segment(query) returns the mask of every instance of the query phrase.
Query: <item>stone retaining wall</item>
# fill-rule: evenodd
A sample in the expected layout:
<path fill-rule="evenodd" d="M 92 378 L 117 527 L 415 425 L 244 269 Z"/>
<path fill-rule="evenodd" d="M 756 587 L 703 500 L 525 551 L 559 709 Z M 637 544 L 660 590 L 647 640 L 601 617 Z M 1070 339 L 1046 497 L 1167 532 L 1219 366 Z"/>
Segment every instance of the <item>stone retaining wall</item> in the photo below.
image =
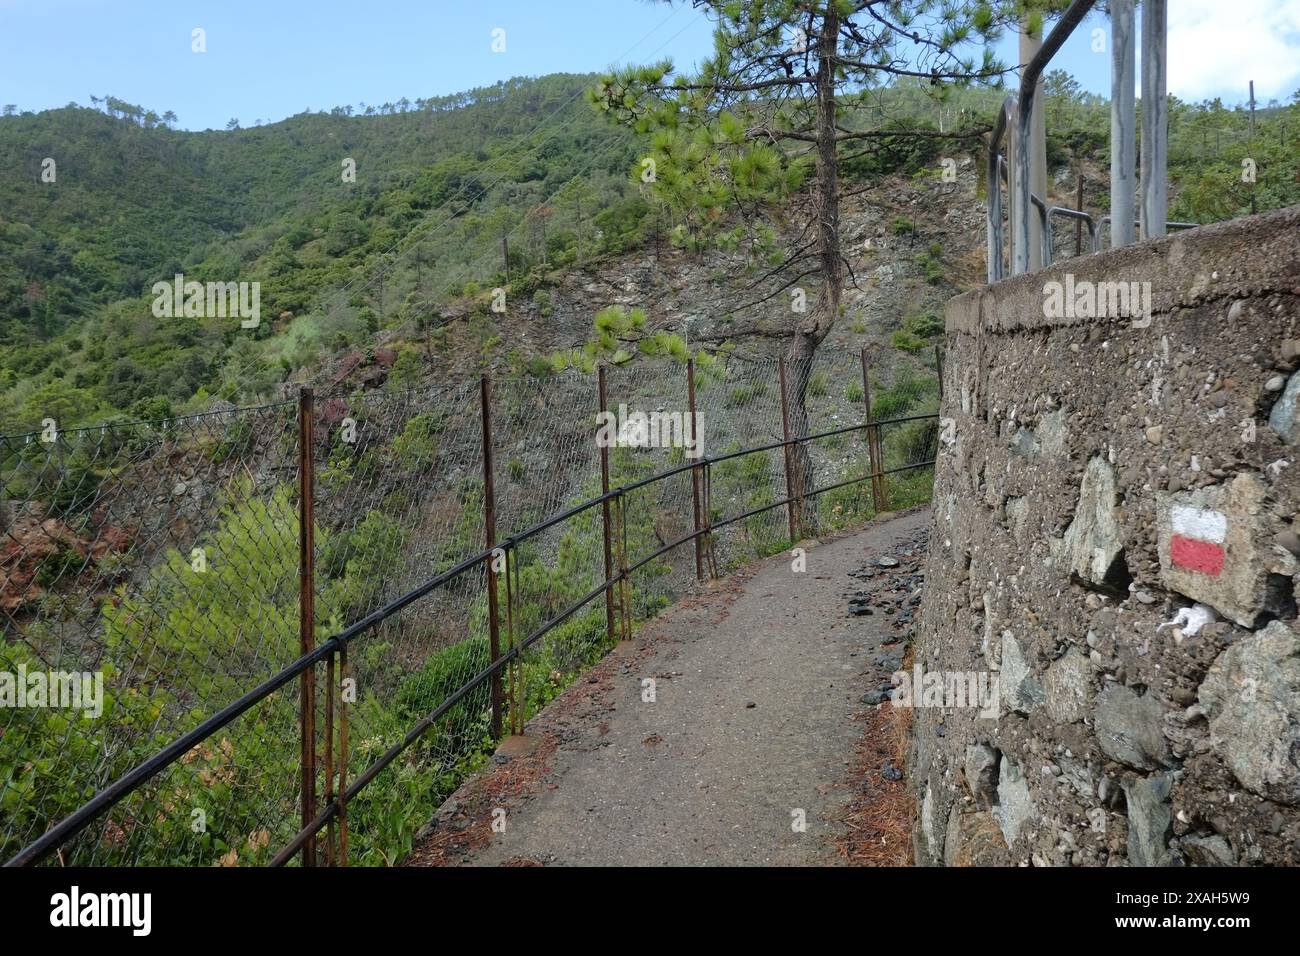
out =
<path fill-rule="evenodd" d="M 916 637 L 914 670 L 931 694 L 916 691 L 914 772 L 919 819 L 913 833 L 918 864 L 1155 865 L 1300 864 L 1300 636 L 1296 622 L 1300 545 L 1300 206 L 1062 263 L 961 296 L 948 303 L 945 390 L 923 613 Z M 960 698 L 992 675 L 995 700 Z"/>

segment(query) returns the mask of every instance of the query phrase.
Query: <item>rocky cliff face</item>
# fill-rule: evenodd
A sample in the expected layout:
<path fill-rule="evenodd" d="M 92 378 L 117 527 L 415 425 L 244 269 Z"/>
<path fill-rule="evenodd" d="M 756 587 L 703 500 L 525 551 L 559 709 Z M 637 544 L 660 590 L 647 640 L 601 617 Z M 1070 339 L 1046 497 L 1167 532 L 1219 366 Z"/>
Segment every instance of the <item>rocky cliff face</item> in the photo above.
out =
<path fill-rule="evenodd" d="M 809 309 L 819 293 L 815 276 L 799 277 L 809 264 L 806 260 L 783 269 L 740 253 L 713 248 L 693 253 L 674 249 L 666 239 L 621 256 L 550 275 L 534 293 L 507 299 L 505 313 L 493 313 L 485 301 L 448 303 L 439 322 L 445 329 L 428 374 L 439 381 L 474 375 L 485 368 L 504 370 L 513 358 L 544 355 L 585 343 L 593 337 L 594 314 L 613 304 L 646 311 L 648 333 L 664 330 L 683 336 L 692 347 L 731 347 L 744 356 L 763 357 L 781 354 L 792 323 L 796 289 L 802 289 Z M 846 350 L 885 345 L 907 316 L 941 312 L 946 299 L 983 281 L 984 212 L 974 160 L 960 156 L 955 183 L 947 183 L 933 170 L 913 178 L 887 177 L 866 185 L 846 184 L 841 220 L 842 237 L 850 271 L 844 313 L 825 345 Z M 810 212 L 801 202 L 771 215 L 770 224 L 789 249 L 798 245 Z M 354 385 L 382 383 L 385 373 L 351 357 L 349 368 L 340 362 L 325 377 Z M 411 327 L 381 335 L 384 348 L 422 339 Z"/>

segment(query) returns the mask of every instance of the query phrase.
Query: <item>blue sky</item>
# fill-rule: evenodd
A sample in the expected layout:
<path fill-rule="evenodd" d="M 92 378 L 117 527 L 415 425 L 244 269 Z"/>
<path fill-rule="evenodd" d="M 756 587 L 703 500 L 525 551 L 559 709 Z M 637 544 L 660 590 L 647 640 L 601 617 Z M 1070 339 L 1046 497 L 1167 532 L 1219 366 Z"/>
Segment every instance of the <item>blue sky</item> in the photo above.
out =
<path fill-rule="evenodd" d="M 0 0 L 0 103 L 16 103 L 21 109 L 44 109 L 108 93 L 158 111 L 175 110 L 184 129 L 222 128 L 228 119 L 273 121 L 306 109 L 445 94 L 519 75 L 600 70 L 616 62 L 645 62 L 669 55 L 682 65 L 698 61 L 711 47 L 708 21 L 687 3 L 668 5 L 637 0 L 401 0 L 370 4 L 345 0 Z M 1300 86 L 1300 0 L 1170 0 L 1170 87 L 1177 95 L 1194 100 L 1217 95 L 1232 103 L 1246 99 L 1246 80 L 1255 79 L 1259 101 L 1284 100 Z M 1075 35 L 1054 64 L 1073 73 L 1087 89 L 1105 94 L 1109 83 L 1109 56 L 1092 50 L 1092 29 L 1108 30 L 1105 18 L 1093 15 Z M 206 32 L 207 53 L 193 53 L 191 37 L 195 26 Z M 492 52 L 493 29 L 505 29 L 505 52 Z M 1015 58 L 1014 38 L 998 49 L 1006 62 Z"/>

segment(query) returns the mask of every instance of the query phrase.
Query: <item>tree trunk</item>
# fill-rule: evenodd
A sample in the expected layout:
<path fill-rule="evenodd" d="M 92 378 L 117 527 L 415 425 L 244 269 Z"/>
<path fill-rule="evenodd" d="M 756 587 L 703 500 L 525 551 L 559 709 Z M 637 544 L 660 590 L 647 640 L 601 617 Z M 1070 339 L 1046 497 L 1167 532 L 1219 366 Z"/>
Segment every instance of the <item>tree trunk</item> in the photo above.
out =
<path fill-rule="evenodd" d="M 808 435 L 810 427 L 806 399 L 814 352 L 831 330 L 839 312 L 843 286 L 843 270 L 839 232 L 839 207 L 836 138 L 836 84 L 835 59 L 840 21 L 834 3 L 828 3 L 817 42 L 818 67 L 815 81 L 817 154 L 815 214 L 818 220 L 817 248 L 822 278 L 822 291 L 816 306 L 797 321 L 787 351 L 790 424 L 792 436 Z M 812 460 L 806 445 L 796 445 L 791 448 L 792 490 L 797 496 L 815 488 Z M 815 533 L 817 525 L 815 504 L 806 498 L 796 506 L 796 521 L 801 534 Z"/>

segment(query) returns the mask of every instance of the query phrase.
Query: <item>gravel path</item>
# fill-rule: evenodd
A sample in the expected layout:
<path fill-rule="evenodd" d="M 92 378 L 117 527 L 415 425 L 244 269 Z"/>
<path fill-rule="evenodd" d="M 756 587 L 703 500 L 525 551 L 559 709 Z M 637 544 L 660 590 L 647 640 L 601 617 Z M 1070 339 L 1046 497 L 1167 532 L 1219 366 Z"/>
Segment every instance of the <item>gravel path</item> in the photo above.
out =
<path fill-rule="evenodd" d="M 789 552 L 768 559 L 665 611 L 528 724 L 527 735 L 540 745 L 532 754 L 503 758 L 465 785 L 442 809 L 408 864 L 470 863 L 476 865 L 810 865 L 842 862 L 832 845 L 843 825 L 835 821 L 852 795 L 851 769 L 862 732 L 863 695 L 880 685 L 880 669 L 871 665 L 889 628 L 885 615 L 850 617 L 846 594 L 856 586 L 850 572 L 901 549 L 912 549 L 929 522 L 928 510 L 919 509 L 870 524 L 859 532 L 807 547 L 805 573 L 794 573 Z M 654 678 L 655 702 L 643 702 L 643 678 Z M 792 828 L 795 810 L 805 813 L 806 832 Z"/>

